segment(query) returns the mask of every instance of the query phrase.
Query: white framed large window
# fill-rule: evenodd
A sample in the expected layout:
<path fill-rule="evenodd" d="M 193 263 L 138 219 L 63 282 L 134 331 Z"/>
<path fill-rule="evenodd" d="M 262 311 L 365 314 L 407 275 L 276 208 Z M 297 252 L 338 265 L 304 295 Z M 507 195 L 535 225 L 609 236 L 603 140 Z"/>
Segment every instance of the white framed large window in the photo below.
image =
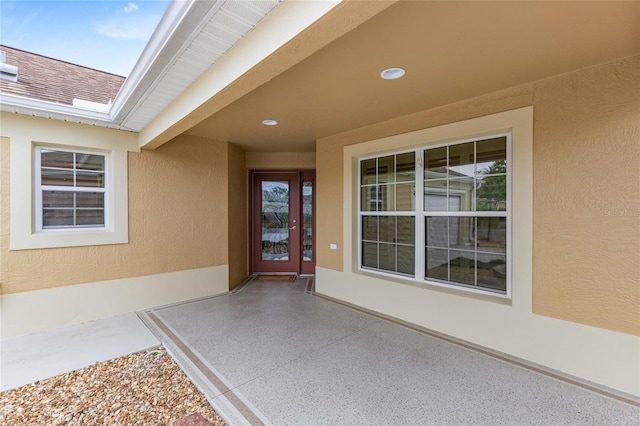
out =
<path fill-rule="evenodd" d="M 505 133 L 474 139 L 466 139 L 371 157 L 359 159 L 359 269 L 373 272 L 396 275 L 435 285 L 463 288 L 473 291 L 510 296 L 510 156 L 511 134 Z"/>
<path fill-rule="evenodd" d="M 100 152 L 74 151 L 44 147 L 37 147 L 35 151 L 35 165 L 36 176 L 35 180 L 36 198 L 36 232 L 63 229 L 102 228 L 108 227 L 109 220 L 108 213 L 108 155 Z"/>

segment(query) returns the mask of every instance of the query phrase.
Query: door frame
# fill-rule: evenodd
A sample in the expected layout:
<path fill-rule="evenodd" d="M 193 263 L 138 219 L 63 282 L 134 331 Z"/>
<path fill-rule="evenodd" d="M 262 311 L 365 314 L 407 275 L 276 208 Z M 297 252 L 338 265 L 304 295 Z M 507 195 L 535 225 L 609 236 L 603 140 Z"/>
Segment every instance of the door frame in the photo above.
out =
<path fill-rule="evenodd" d="M 250 274 L 256 274 L 263 273 L 276 274 L 280 273 L 284 274 L 311 275 L 315 274 L 316 244 L 316 205 L 316 195 L 315 170 L 305 169 L 290 169 L 288 170 L 249 170 L 249 212 L 248 216 L 249 222 L 249 252 Z M 262 243 L 262 233 L 257 231 L 262 229 L 261 214 L 256 210 L 261 208 L 261 189 L 257 184 L 265 178 L 269 180 L 286 179 L 297 178 L 296 194 L 290 196 L 290 203 L 295 203 L 298 215 L 296 218 L 298 230 L 295 238 L 289 242 L 295 244 L 299 255 L 295 262 L 289 262 L 290 268 L 276 268 L 281 264 L 275 263 L 267 267 L 256 267 L 256 255 L 261 251 Z M 311 225 L 312 229 L 311 236 L 312 254 L 310 262 L 304 260 L 303 240 L 302 236 L 303 226 L 303 183 L 308 181 L 312 182 L 312 218 Z M 295 218 L 290 217 L 290 221 Z"/>

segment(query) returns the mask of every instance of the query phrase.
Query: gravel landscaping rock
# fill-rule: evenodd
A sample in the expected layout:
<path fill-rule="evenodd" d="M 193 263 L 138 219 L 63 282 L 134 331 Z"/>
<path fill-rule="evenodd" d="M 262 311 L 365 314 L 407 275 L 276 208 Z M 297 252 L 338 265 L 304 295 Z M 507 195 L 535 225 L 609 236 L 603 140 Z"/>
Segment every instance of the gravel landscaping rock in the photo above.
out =
<path fill-rule="evenodd" d="M 44 380 L 12 390 L 0 392 L 0 425 L 169 425 L 192 414 L 199 414 L 215 426 L 225 425 L 223 421 L 214 411 L 204 396 L 190 381 L 163 347 L 92 365 L 83 369 Z"/>

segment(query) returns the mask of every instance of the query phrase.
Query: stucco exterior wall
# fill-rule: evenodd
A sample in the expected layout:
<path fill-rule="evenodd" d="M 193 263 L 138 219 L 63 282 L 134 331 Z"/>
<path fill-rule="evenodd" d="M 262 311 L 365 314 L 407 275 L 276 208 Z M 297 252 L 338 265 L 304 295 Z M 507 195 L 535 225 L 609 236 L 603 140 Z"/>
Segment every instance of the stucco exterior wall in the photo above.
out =
<path fill-rule="evenodd" d="M 4 135 L 0 147 L 2 193 L 1 212 L 2 216 L 0 240 L 2 280 L 1 289 L 3 295 L 80 284 L 224 265 L 228 264 L 228 205 L 227 144 L 195 137 L 181 136 L 155 151 L 130 152 L 128 161 L 129 175 L 129 243 L 125 244 L 10 251 L 9 246 L 9 141 L 11 135 Z M 75 126 L 69 125 L 69 135 L 73 134 Z"/>
<path fill-rule="evenodd" d="M 248 274 L 248 172 L 246 168 L 245 152 L 233 144 L 228 144 L 228 191 L 229 197 L 228 220 L 229 225 L 228 230 L 229 285 L 230 289 L 238 285 Z"/>
<path fill-rule="evenodd" d="M 248 170 L 265 170 L 267 169 L 274 170 L 295 169 L 300 170 L 305 169 L 310 170 L 315 169 L 316 165 L 315 156 L 315 152 L 246 152 L 246 166 Z"/>
<path fill-rule="evenodd" d="M 535 98 L 536 112 L 534 155 L 534 313 L 640 336 L 640 57 L 594 68 L 539 82 L 536 86 Z"/>
<path fill-rule="evenodd" d="M 533 176 L 533 313 L 634 335 L 640 335 L 640 186 L 640 104 L 637 97 L 640 87 L 640 57 L 636 56 L 479 97 L 432 110 L 425 111 L 320 140 L 317 144 L 318 225 L 317 266 L 337 271 L 344 271 L 342 247 L 343 229 L 336 217 L 343 216 L 343 147 L 361 142 L 455 122 L 530 105 L 534 106 Z M 330 243 L 338 243 L 338 250 L 329 250 Z"/>
<path fill-rule="evenodd" d="M 185 135 L 181 135 L 169 143 L 153 151 L 144 150 L 139 154 L 131 153 L 129 161 L 130 179 L 129 187 L 130 201 L 130 255 L 139 262 L 151 257 L 153 261 L 145 268 L 144 275 L 155 273 L 228 264 L 228 182 L 227 143 Z"/>

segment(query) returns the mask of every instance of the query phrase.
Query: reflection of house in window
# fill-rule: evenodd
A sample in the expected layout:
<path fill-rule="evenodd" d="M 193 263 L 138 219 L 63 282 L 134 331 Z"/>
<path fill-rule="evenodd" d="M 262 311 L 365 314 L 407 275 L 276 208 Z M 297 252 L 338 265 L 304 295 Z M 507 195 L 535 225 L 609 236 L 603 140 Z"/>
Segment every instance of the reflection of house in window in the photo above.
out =
<path fill-rule="evenodd" d="M 430 170 L 425 172 L 424 202 L 425 210 L 430 211 L 468 211 L 472 210 L 473 197 L 474 193 L 474 181 L 472 177 L 452 170 L 447 174 L 447 170 L 443 166 L 442 170 Z M 446 179 L 448 175 L 450 179 Z"/>
<path fill-rule="evenodd" d="M 383 205 L 384 195 L 384 190 L 385 186 L 377 185 L 378 186 L 373 186 L 369 188 L 370 194 L 370 200 L 369 202 L 370 206 L 369 211 L 384 211 Z"/>
<path fill-rule="evenodd" d="M 496 161 L 487 161 L 482 165 L 478 165 L 478 170 L 476 173 L 477 210 L 482 211 L 505 211 L 507 207 L 506 202 L 506 161 L 502 160 Z"/>

